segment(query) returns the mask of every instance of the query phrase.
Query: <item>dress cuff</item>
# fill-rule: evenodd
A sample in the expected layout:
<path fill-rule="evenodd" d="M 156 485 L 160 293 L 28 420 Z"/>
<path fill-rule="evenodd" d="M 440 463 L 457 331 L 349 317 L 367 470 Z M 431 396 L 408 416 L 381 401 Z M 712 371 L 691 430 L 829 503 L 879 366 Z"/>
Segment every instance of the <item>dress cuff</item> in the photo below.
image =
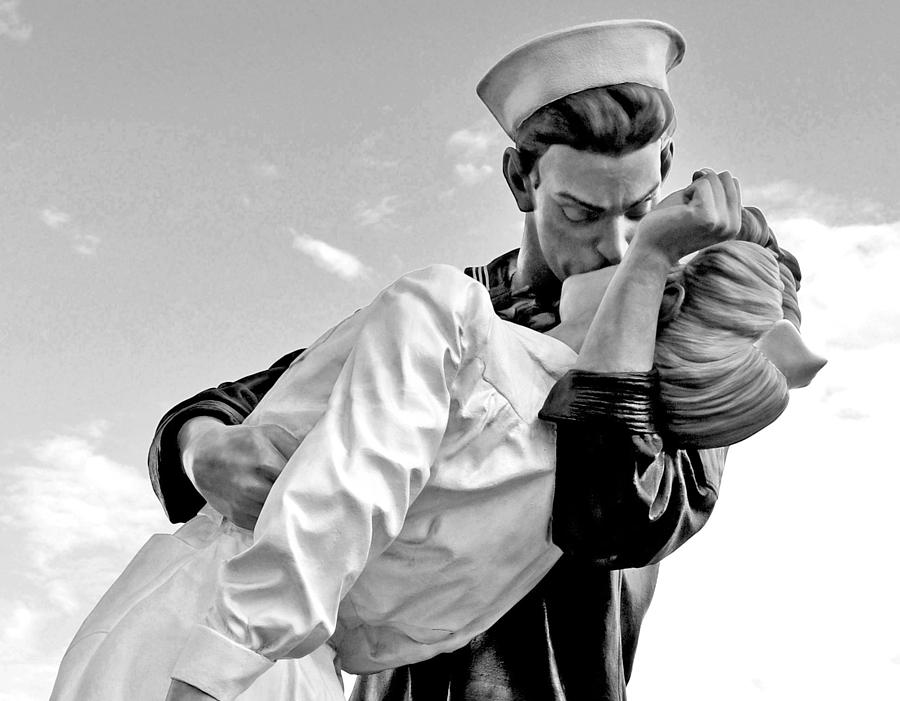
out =
<path fill-rule="evenodd" d="M 658 389 L 658 373 L 654 370 L 647 372 L 599 373 L 575 370 L 570 370 L 556 383 L 547 398 L 539 415 L 542 419 L 555 422 L 566 422 L 585 423 L 601 420 L 610 421 L 634 434 L 656 433 L 655 410 L 655 400 Z"/>
<path fill-rule="evenodd" d="M 209 627 L 196 624 L 191 632 L 174 667 L 171 678 L 189 684 L 221 701 L 231 701 L 252 685 L 254 681 L 275 663 L 263 656 L 238 644 Z"/>

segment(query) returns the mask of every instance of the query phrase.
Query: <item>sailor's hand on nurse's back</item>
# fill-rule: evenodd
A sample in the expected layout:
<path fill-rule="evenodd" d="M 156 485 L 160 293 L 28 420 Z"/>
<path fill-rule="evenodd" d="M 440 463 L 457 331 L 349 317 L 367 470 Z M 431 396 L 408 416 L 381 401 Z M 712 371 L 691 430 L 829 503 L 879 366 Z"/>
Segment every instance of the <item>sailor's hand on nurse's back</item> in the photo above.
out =
<path fill-rule="evenodd" d="M 200 493 L 213 508 L 240 527 L 249 529 L 253 528 L 272 485 L 299 444 L 298 440 L 284 429 L 273 424 L 251 425 L 226 425 L 214 418 L 198 417 L 187 421 L 179 432 L 178 439 L 183 465 Z"/>
<path fill-rule="evenodd" d="M 631 247 L 648 249 L 666 256 L 673 265 L 682 257 L 711 245 L 734 238 L 741 228 L 741 198 L 739 182 L 726 171 L 717 174 L 709 168 L 695 172 L 693 182 L 688 186 L 673 193 L 658 203 L 651 212 L 641 220 Z"/>

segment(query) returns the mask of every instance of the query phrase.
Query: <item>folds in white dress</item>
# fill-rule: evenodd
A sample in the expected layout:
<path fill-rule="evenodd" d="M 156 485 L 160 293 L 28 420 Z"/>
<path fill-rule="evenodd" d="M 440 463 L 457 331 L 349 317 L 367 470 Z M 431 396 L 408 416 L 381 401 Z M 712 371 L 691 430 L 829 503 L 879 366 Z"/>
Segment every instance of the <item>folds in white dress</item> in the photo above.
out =
<path fill-rule="evenodd" d="M 368 672 L 416 662 L 459 647 L 494 623 L 546 574 L 560 555 L 549 534 L 555 460 L 555 429 L 536 416 L 553 383 L 573 364 L 575 352 L 556 340 L 496 318 L 485 288 L 451 267 L 435 266 L 402 277 L 368 305 L 323 336 L 291 366 L 246 421 L 252 424 L 276 423 L 303 441 L 271 491 L 252 537 L 207 509 L 172 536 L 154 536 L 86 621 L 64 659 L 54 698 L 87 700 L 119 697 L 81 691 L 118 676 L 152 680 L 164 694 L 171 674 L 222 699 L 252 699 L 264 683 L 279 686 L 282 700 L 342 698 L 333 658 L 348 672 Z M 127 694 L 128 699 L 162 699 L 157 691 Z"/>

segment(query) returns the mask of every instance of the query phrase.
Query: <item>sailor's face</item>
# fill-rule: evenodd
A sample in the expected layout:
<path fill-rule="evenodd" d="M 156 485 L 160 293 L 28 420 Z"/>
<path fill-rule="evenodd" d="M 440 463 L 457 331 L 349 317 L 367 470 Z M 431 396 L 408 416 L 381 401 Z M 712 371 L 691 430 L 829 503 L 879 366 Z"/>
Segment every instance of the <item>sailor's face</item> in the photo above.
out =
<path fill-rule="evenodd" d="M 641 149 L 619 156 L 615 156 L 580 150 L 564 145 L 552 145 L 541 157 L 529 176 L 533 190 L 533 218 L 539 245 L 547 265 L 558 279 L 563 280 L 572 275 L 618 264 L 636 231 L 638 223 L 653 207 L 660 185 L 660 143 L 653 142 Z"/>

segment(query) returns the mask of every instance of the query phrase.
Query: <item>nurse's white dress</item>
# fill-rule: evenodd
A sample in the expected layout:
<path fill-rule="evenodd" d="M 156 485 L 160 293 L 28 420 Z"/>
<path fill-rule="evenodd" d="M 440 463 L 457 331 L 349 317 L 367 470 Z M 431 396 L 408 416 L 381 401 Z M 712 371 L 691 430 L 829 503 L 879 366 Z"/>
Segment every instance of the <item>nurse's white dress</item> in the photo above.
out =
<path fill-rule="evenodd" d="M 551 387 L 575 361 L 575 352 L 557 340 L 496 318 L 486 289 L 451 266 L 433 266 L 400 278 L 367 306 L 325 334 L 287 370 L 245 422 L 278 424 L 303 441 L 274 485 L 253 534 L 235 527 L 208 507 L 172 535 L 154 535 L 86 620 L 63 659 L 52 699 L 162 701 L 171 677 L 183 680 L 220 699 L 343 700 L 337 666 L 357 674 L 413 663 L 461 647 L 500 618 L 549 571 L 561 553 L 549 538 L 555 462 L 555 427 L 536 417 Z"/>

